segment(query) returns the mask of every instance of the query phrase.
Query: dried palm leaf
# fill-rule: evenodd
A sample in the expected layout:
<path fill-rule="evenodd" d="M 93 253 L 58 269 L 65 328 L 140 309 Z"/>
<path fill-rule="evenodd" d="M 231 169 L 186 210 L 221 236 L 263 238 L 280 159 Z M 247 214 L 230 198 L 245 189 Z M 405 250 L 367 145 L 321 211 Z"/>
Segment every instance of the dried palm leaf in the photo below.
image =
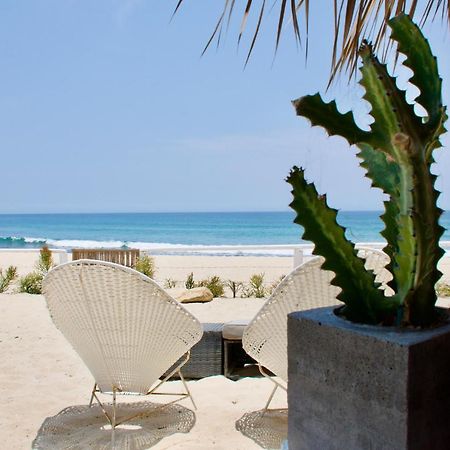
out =
<path fill-rule="evenodd" d="M 382 54 L 386 57 L 392 47 L 391 43 L 386 40 L 386 20 L 405 11 L 412 19 L 417 12 L 419 0 L 329 0 L 334 10 L 334 34 L 331 67 L 330 84 L 338 73 L 346 71 L 350 77 L 356 72 L 358 50 L 363 39 L 373 40 L 375 50 L 382 48 Z M 308 47 L 310 4 L 310 0 L 275 0 L 279 5 L 279 15 L 276 33 L 275 50 L 279 45 L 283 26 L 287 18 L 291 22 L 294 35 L 297 42 L 301 42 L 301 34 L 306 37 L 305 51 L 308 56 Z M 243 13 L 238 39 L 239 44 L 247 27 L 249 15 L 254 11 L 258 18 L 246 59 L 247 64 L 255 45 L 266 10 L 266 0 L 246 0 L 245 9 Z M 420 25 L 423 26 L 427 21 L 434 20 L 440 12 L 442 20 L 446 20 L 450 26 L 450 0 L 423 0 L 423 5 L 421 10 Z M 213 31 L 203 51 L 203 54 L 215 39 L 219 42 L 224 20 L 229 25 L 232 16 L 235 12 L 238 2 L 234 0 L 224 0 L 224 6 Z M 185 0 L 178 0 L 174 13 L 178 11 Z M 299 17 L 302 13 L 305 17 L 304 25 L 301 29 Z"/>

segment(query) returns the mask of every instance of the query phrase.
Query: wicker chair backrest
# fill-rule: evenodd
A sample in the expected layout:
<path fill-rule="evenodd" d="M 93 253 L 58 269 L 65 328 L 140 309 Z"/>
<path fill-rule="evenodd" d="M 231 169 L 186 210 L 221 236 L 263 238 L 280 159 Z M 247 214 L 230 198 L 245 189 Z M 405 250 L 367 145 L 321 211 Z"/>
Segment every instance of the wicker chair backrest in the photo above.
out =
<path fill-rule="evenodd" d="M 78 260 L 58 266 L 49 272 L 43 282 L 43 290 L 51 316 L 55 324 L 77 352 L 92 373 L 99 388 L 103 392 L 116 391 L 145 394 L 159 377 L 164 373 L 202 337 L 202 327 L 198 320 L 151 279 L 134 270 L 112 263 L 90 260 Z"/>
<path fill-rule="evenodd" d="M 333 272 L 320 269 L 324 259 L 320 257 L 315 257 L 293 270 L 293 271 L 284 278 L 245 330 L 243 337 L 243 346 L 246 352 L 262 365 L 286 382 L 288 378 L 287 357 L 287 316 L 291 312 L 336 305 L 340 303 L 336 298 L 341 289 L 331 285 L 330 282 L 334 276 Z M 391 278 L 390 273 L 384 268 L 388 261 L 387 255 L 377 250 L 363 248 L 358 250 L 359 256 L 366 259 L 366 268 L 373 270 L 377 275 L 376 279 L 386 287 L 385 283 Z"/>

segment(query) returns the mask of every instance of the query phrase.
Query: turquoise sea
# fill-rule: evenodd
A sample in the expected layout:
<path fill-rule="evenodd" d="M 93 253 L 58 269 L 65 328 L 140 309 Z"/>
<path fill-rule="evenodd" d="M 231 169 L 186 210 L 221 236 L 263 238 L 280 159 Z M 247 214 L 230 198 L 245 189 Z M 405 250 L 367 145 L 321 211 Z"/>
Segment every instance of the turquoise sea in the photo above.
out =
<path fill-rule="evenodd" d="M 95 247 L 105 247 L 112 248 L 129 247 L 145 249 L 162 247 L 166 248 L 184 246 L 221 246 L 307 244 L 301 238 L 302 228 L 293 223 L 294 214 L 290 212 L 229 212 L 225 213 L 126 213 L 104 214 L 6 214 L 0 215 L 0 248 L 39 248 L 45 243 L 54 248 Z M 338 217 L 341 224 L 347 227 L 347 236 L 355 242 L 383 242 L 379 232 L 384 226 L 379 218 L 380 212 L 359 212 L 340 212 Z M 445 212 L 440 222 L 445 228 L 450 229 L 450 213 Z M 450 231 L 445 232 L 442 241 L 450 241 Z"/>

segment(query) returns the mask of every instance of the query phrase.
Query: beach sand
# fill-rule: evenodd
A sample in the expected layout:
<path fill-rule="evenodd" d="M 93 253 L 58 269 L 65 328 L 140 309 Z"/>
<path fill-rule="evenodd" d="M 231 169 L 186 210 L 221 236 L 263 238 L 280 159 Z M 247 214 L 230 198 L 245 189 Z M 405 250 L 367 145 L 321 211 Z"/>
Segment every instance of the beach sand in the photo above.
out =
<path fill-rule="evenodd" d="M 51 322 L 43 296 L 24 294 L 0 294 L 0 394 L 2 401 L 0 412 L 0 448 L 17 450 L 30 448 L 31 444 L 44 420 L 69 406 L 88 404 L 93 378 L 78 356 Z M 188 434 L 177 433 L 163 440 L 151 448 L 160 449 L 246 449 L 261 448 L 235 429 L 235 423 L 244 413 L 262 408 L 272 388 L 270 381 L 257 378 L 249 378 L 234 382 L 219 375 L 198 381 L 190 381 L 189 385 L 197 405 L 195 425 Z M 241 299 L 248 307 L 247 317 L 257 310 L 261 302 L 257 301 L 252 305 L 250 299 Z M 286 396 L 281 392 L 273 406 L 286 407 Z M 180 403 L 192 410 L 191 402 L 187 399 Z M 217 314 L 227 305 L 223 302 L 217 308 Z M 174 390 L 180 382 L 174 382 Z M 154 401 L 140 397 L 135 399 Z"/>
<path fill-rule="evenodd" d="M 279 279 L 293 270 L 293 258 L 289 257 L 231 256 L 179 256 L 153 255 L 156 268 L 155 280 L 162 285 L 169 278 L 178 282 L 180 288 L 191 271 L 197 281 L 216 275 L 220 276 L 224 280 L 247 282 L 253 274 L 264 274 L 265 282 L 270 284 Z M 24 275 L 34 270 L 40 253 L 36 250 L 18 251 L 0 250 L 0 268 L 4 269 L 10 265 L 16 266 L 20 275 Z M 442 281 L 450 284 L 450 257 L 443 257 L 440 262 L 439 267 L 443 274 Z M 55 263 L 61 263 L 61 256 L 55 252 L 54 257 Z M 68 253 L 68 260 L 72 259 Z"/>
<path fill-rule="evenodd" d="M 0 430 L 1 448 L 16 449 L 28 449 L 45 419 L 70 406 L 87 404 L 93 383 L 92 377 L 80 359 L 50 320 L 43 296 L 13 293 L 15 286 L 6 294 L 0 294 L 0 394 L 3 406 L 0 411 Z M 261 409 L 264 405 L 272 388 L 270 381 L 259 378 L 245 378 L 234 383 L 221 375 L 188 382 L 197 405 L 195 425 L 188 434 L 178 433 L 164 439 L 151 448 L 160 449 L 256 449 L 260 447 L 235 429 L 235 423 L 244 413 Z M 182 281 L 192 271 L 198 280 L 218 273 L 222 277 L 245 281 L 254 273 L 266 272 L 267 280 L 273 280 L 290 271 L 292 263 L 291 258 L 227 257 L 202 257 L 155 256 L 158 273 L 156 279 L 161 282 L 168 277 Z M 187 304 L 187 308 L 203 322 L 224 322 L 237 319 L 251 319 L 264 303 L 264 299 L 220 298 L 206 304 Z M 37 252 L 2 252 L 0 254 L 0 268 L 16 264 L 21 275 L 33 271 L 37 258 Z M 274 407 L 286 407 L 286 395 L 280 391 L 274 403 Z M 180 403 L 192 410 L 189 399 Z M 172 389 L 177 389 L 178 382 L 174 382 Z"/>
<path fill-rule="evenodd" d="M 167 288 L 167 281 L 175 282 L 177 288 L 184 288 L 184 284 L 189 274 L 193 272 L 194 280 L 196 282 L 218 275 L 225 284 L 225 296 L 232 297 L 230 289 L 226 286 L 226 282 L 230 280 L 248 285 L 251 275 L 262 273 L 265 287 L 269 290 L 284 276 L 293 271 L 293 257 L 267 257 L 245 256 L 192 256 L 154 255 L 154 260 L 156 271 L 154 278 L 161 286 Z M 16 251 L 12 250 L 0 250 L 0 269 L 5 269 L 11 265 L 17 267 L 19 276 L 23 276 L 35 270 L 39 255 L 39 250 Z M 63 254 L 55 252 L 53 258 L 55 265 L 71 259 L 71 254 Z M 8 292 L 12 292 L 17 289 L 17 279 L 15 285 L 10 288 Z M 242 287 L 237 296 L 242 295 Z"/>
<path fill-rule="evenodd" d="M 267 257 L 245 256 L 178 256 L 154 255 L 156 269 L 155 280 L 162 285 L 169 278 L 178 282 L 178 287 L 182 286 L 188 275 L 192 272 L 196 282 L 211 276 L 218 275 L 224 280 L 247 282 L 253 274 L 264 274 L 265 281 L 269 284 L 292 271 L 293 267 L 293 257 Z M 17 267 L 19 275 L 24 275 L 34 270 L 39 256 L 39 251 L 35 250 L 18 251 L 12 250 L 0 250 L 0 268 L 4 269 L 8 266 L 12 265 Z M 54 253 L 53 258 L 56 265 L 62 261 L 60 253 Z M 70 260 L 72 255 L 65 256 Z"/>
<path fill-rule="evenodd" d="M 0 430 L 1 448 L 18 450 L 30 448 L 32 442 L 45 419 L 70 406 L 87 404 L 93 383 L 90 373 L 51 321 L 43 296 L 11 293 L 0 295 L 0 397 L 2 401 L 0 412 Z M 195 425 L 188 434 L 178 433 L 165 438 L 152 448 L 159 449 L 229 449 L 238 450 L 256 449 L 261 447 L 235 429 L 235 423 L 244 413 L 261 409 L 272 388 L 271 381 L 259 378 L 246 378 L 233 382 L 221 376 L 216 376 L 197 381 L 190 381 L 189 385 L 198 406 Z M 192 270 L 200 278 L 216 274 L 238 280 L 246 280 L 253 273 L 265 272 L 269 282 L 290 271 L 292 263 L 291 258 L 239 257 L 194 257 L 162 256 L 155 258 L 160 281 L 167 277 L 181 279 Z M 188 304 L 187 308 L 203 322 L 225 321 L 238 319 L 251 319 L 263 304 L 263 299 L 220 298 L 206 304 Z M 4 268 L 10 264 L 17 265 L 22 274 L 32 270 L 36 259 L 36 252 L 0 252 L 0 267 Z M 286 408 L 286 395 L 279 391 L 272 407 Z M 446 280 L 450 280 L 450 260 L 446 257 L 441 265 Z M 183 400 L 182 404 L 192 410 L 189 400 Z M 178 387 L 176 381 L 171 388 Z"/>

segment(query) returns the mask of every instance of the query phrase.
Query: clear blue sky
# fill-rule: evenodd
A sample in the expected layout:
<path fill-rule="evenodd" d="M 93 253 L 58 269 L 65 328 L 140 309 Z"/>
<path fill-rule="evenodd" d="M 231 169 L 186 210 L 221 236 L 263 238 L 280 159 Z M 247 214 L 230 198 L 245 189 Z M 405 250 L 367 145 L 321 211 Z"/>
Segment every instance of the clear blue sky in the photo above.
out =
<path fill-rule="evenodd" d="M 243 70 L 246 46 L 236 51 L 238 16 L 217 52 L 214 47 L 201 59 L 200 53 L 212 30 L 222 3 L 188 0 L 173 21 L 169 22 L 176 0 L 2 0 L 0 4 L 0 103 L 1 193 L 0 212 L 221 211 L 286 210 L 291 199 L 288 186 L 284 180 L 292 164 L 304 165 L 321 192 L 327 192 L 331 204 L 339 209 L 354 210 L 381 209 L 381 195 L 370 187 L 351 150 L 340 138 L 328 138 L 319 128 L 311 129 L 306 121 L 295 116 L 290 99 L 325 89 L 329 68 L 330 40 L 330 18 L 323 9 L 313 11 L 310 57 L 306 69 L 303 52 L 297 51 L 290 29 L 286 30 L 274 64 L 273 59 L 276 11 L 265 27 L 249 65 Z M 449 104 L 450 67 L 448 54 L 449 38 L 439 23 L 425 29 L 439 60 L 444 83 L 444 101 Z M 328 98 L 337 97 L 343 110 L 355 107 L 360 125 L 368 124 L 368 105 L 360 101 L 361 89 L 354 83 L 348 86 L 342 81 L 327 93 Z M 438 151 L 435 172 L 440 174 L 441 206 L 450 210 L 449 148 Z M 444 143 L 448 148 L 449 138 L 446 134 Z"/>

